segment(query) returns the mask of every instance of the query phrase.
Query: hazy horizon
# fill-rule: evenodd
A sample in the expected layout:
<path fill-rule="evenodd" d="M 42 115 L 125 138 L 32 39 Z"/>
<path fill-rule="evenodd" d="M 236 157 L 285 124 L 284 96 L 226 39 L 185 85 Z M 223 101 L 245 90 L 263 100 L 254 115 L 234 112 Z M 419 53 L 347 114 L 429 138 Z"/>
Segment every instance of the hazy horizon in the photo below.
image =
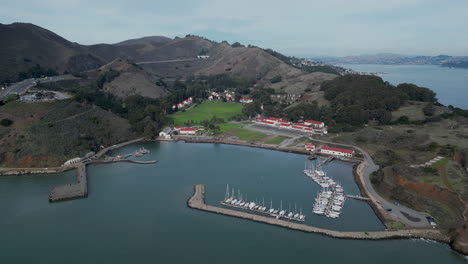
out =
<path fill-rule="evenodd" d="M 468 34 L 463 34 L 468 25 L 465 13 L 468 8 L 468 1 L 454 0 L 449 2 L 434 0 L 401 0 L 389 1 L 361 0 L 351 1 L 330 0 L 325 3 L 321 1 L 298 1 L 274 3 L 270 1 L 248 1 L 244 0 L 225 2 L 209 0 L 193 1 L 184 0 L 170 3 L 159 1 L 129 1 L 123 0 L 107 1 L 73 0 L 69 1 L 49 0 L 29 0 L 18 2 L 0 0 L 2 4 L 0 23 L 9 24 L 15 22 L 32 23 L 50 30 L 64 37 L 70 41 L 82 44 L 115 43 L 129 39 L 158 35 L 173 38 L 177 36 L 182 37 L 188 34 L 199 35 L 218 42 L 225 40 L 231 43 L 238 41 L 245 45 L 250 44 L 273 49 L 288 55 L 305 57 L 324 56 L 351 56 L 367 54 L 392 53 L 404 55 L 435 55 L 468 56 Z"/>

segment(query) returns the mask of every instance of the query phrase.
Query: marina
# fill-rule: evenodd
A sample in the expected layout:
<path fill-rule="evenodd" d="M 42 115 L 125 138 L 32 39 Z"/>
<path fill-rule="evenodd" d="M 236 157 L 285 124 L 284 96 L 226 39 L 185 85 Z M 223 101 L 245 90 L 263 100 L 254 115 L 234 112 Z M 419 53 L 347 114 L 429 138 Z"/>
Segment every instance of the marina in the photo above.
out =
<path fill-rule="evenodd" d="M 3 248 L 2 263 L 31 263 L 39 259 L 49 263 L 71 262 L 79 263 L 89 258 L 89 251 L 103 261 L 115 263 L 131 263 L 137 257 L 145 262 L 186 263 L 188 258 L 198 262 L 215 262 L 228 256 L 228 263 L 250 262 L 261 254 L 263 263 L 284 263 L 286 256 L 295 256 L 298 261 L 326 261 L 330 263 L 356 262 L 361 264 L 386 263 L 402 259 L 409 259 L 416 263 L 465 263 L 464 259 L 451 252 L 448 245 L 426 240 L 416 239 L 374 241 L 356 240 L 347 236 L 342 239 L 333 239 L 334 234 L 338 236 L 356 234 L 363 239 L 374 236 L 376 231 L 383 231 L 385 227 L 381 224 L 368 204 L 348 199 L 341 217 L 335 220 L 310 213 L 314 195 L 320 187 L 302 174 L 305 156 L 256 148 L 216 144 L 188 144 L 181 142 L 144 142 L 113 151 L 109 156 L 114 156 L 120 153 L 130 153 L 143 146 L 151 151 L 144 159 L 160 161 L 157 166 L 138 166 L 125 162 L 87 166 L 87 173 L 91 176 L 88 182 L 90 194 L 87 198 L 58 203 L 48 203 L 47 198 L 50 188 L 76 181 L 76 171 L 69 171 L 56 174 L 13 176 L 0 177 L 3 196 L 2 202 L 3 214 L 0 243 Z M 303 205 L 303 212 L 307 217 L 304 223 L 275 218 L 245 210 L 222 206 L 219 201 L 224 199 L 226 183 L 248 195 L 248 200 L 265 197 L 265 206 L 269 207 L 272 196 L 274 208 L 279 208 L 281 198 L 285 208 Z M 359 190 L 352 180 L 352 164 L 334 160 L 325 167 L 327 173 L 334 176 L 348 193 L 358 194 Z M 205 183 L 205 203 L 201 209 L 188 207 L 186 202 L 194 193 L 195 183 Z M 382 255 L 395 254 L 396 259 L 386 262 Z M 330 254 L 330 249 L 339 249 L 340 254 Z M 204 256 L 194 257 L 196 252 L 202 252 Z M 322 230 L 336 231 L 325 235 Z M 235 160 L 245 166 L 239 166 L 231 160 Z M 26 249 L 35 254 L 23 254 Z M 252 245 L 257 245 L 256 249 L 252 252 Z M 417 232 L 411 236 L 419 237 Z"/>
<path fill-rule="evenodd" d="M 423 238 L 438 241 L 446 241 L 447 237 L 441 234 L 438 230 L 432 229 L 408 229 L 396 231 L 377 231 L 363 232 L 339 231 L 326 229 L 289 221 L 285 221 L 280 218 L 275 218 L 224 208 L 208 205 L 205 202 L 205 196 L 206 188 L 204 184 L 196 184 L 194 188 L 194 193 L 188 201 L 188 207 L 204 211 L 251 220 L 259 222 L 283 227 L 295 230 L 311 233 L 316 233 L 336 238 L 370 240 L 398 239 L 405 238 Z"/>
<path fill-rule="evenodd" d="M 279 209 L 274 208 L 272 198 L 270 201 L 270 206 L 267 211 L 264 198 L 262 199 L 262 203 L 250 201 L 247 200 L 247 196 L 245 195 L 243 196 L 238 190 L 238 195 L 236 196 L 233 188 L 230 194 L 229 184 L 226 189 L 225 199 L 219 203 L 223 204 L 221 205 L 232 207 L 266 215 L 267 215 L 276 219 L 285 219 L 293 221 L 304 222 L 306 217 L 302 212 L 302 207 L 298 212 L 296 203 L 294 207 L 294 211 L 291 210 L 291 203 L 289 206 L 289 210 L 287 211 L 283 209 L 283 203 L 281 200 Z"/>
<path fill-rule="evenodd" d="M 304 174 L 311 178 L 315 182 L 323 188 L 316 196 L 312 211 L 314 214 L 321 215 L 331 218 L 338 218 L 341 214 L 346 198 L 344 194 L 344 190 L 342 186 L 326 174 L 326 172 L 322 170 L 322 166 L 327 163 L 331 161 L 334 157 L 328 157 L 328 158 L 320 162 L 318 166 L 314 166 L 317 160 L 305 164 Z"/>

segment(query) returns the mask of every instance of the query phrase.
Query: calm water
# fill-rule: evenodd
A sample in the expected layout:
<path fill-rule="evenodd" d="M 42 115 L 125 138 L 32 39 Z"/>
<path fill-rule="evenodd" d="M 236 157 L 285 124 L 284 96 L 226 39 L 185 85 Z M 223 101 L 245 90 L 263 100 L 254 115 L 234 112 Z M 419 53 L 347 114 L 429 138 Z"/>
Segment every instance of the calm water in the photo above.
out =
<path fill-rule="evenodd" d="M 53 186 L 73 181 L 74 171 L 58 175 L 32 175 L 17 177 L 0 177 L 0 263 L 188 263 L 236 263 L 245 262 L 278 263 L 293 262 L 361 263 L 465 263 L 465 258 L 453 252 L 446 245 L 418 240 L 368 241 L 340 240 L 319 235 L 299 232 L 245 220 L 193 210 L 186 207 L 187 199 L 192 195 L 194 183 L 203 183 L 207 184 L 207 202 L 216 205 L 223 198 L 226 183 L 240 189 L 251 199 L 266 197 L 268 204 L 271 196 L 276 207 L 282 198 L 285 208 L 295 201 L 307 215 L 307 224 L 344 230 L 382 230 L 383 226 L 366 203 L 349 199 L 346 203 L 342 218 L 335 220 L 311 215 L 311 206 L 318 187 L 301 173 L 304 166 L 305 156 L 253 148 L 212 144 L 167 143 L 144 144 L 152 152 L 144 159 L 158 159 L 159 163 L 154 165 L 118 164 L 93 166 L 89 168 L 89 198 L 49 204 L 47 200 L 48 191 Z M 357 193 L 358 189 L 352 179 L 350 164 L 339 162 L 328 164 L 325 170 L 343 184 L 346 193 Z M 126 154 L 139 146 L 134 145 L 118 151 Z"/>
<path fill-rule="evenodd" d="M 465 109 L 468 109 L 468 69 L 449 68 L 432 65 L 386 65 L 364 64 L 339 64 L 343 67 L 359 71 L 376 72 L 384 72 L 388 74 L 380 75 L 384 80 L 396 85 L 397 84 L 406 82 L 416 84 L 420 86 L 427 87 L 435 91 L 440 102 L 445 105 L 451 105 Z"/>

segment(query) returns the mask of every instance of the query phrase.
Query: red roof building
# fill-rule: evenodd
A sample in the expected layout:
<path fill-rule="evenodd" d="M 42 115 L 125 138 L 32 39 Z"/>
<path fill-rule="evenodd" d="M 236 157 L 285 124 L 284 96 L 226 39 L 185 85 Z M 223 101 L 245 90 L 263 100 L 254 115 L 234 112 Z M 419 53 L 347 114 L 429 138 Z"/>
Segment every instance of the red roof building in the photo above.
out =
<path fill-rule="evenodd" d="M 315 151 L 316 148 L 314 144 L 310 143 L 306 143 L 308 144 L 304 144 L 306 145 L 304 146 L 306 150 L 311 151 Z"/>
<path fill-rule="evenodd" d="M 271 125 L 274 125 L 276 123 L 266 120 L 262 120 L 264 121 L 260 121 L 260 123 Z"/>
<path fill-rule="evenodd" d="M 348 149 L 338 148 L 327 146 L 323 146 L 320 151 L 321 153 L 331 155 L 347 157 L 352 157 L 355 151 L 353 150 Z"/>
<path fill-rule="evenodd" d="M 306 120 L 305 119 L 304 124 L 308 126 L 312 126 L 316 128 L 321 128 L 325 127 L 325 123 L 321 121 L 310 120 Z"/>

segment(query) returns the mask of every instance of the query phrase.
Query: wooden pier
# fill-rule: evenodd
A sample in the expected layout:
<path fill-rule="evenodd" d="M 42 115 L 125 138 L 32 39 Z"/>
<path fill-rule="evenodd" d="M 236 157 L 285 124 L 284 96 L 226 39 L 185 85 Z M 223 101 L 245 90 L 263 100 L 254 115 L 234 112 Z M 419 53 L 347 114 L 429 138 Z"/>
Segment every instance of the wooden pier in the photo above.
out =
<path fill-rule="evenodd" d="M 87 178 L 86 171 L 86 164 L 81 164 L 77 166 L 77 182 L 73 184 L 68 184 L 55 187 L 52 189 L 49 195 L 49 201 L 52 202 L 64 200 L 71 199 L 86 197 L 88 194 Z"/>
<path fill-rule="evenodd" d="M 380 231 L 358 232 L 349 232 L 339 231 L 321 228 L 303 224 L 286 221 L 280 219 L 276 219 L 260 215 L 224 208 L 208 205 L 205 202 L 205 185 L 201 184 L 196 184 L 193 196 L 188 200 L 188 207 L 213 213 L 236 217 L 250 220 L 262 223 L 269 224 L 300 231 L 325 235 L 336 238 L 349 239 L 372 240 L 397 239 L 408 238 L 422 238 L 447 243 L 450 239 L 435 229 L 412 229 L 393 231 Z"/>

